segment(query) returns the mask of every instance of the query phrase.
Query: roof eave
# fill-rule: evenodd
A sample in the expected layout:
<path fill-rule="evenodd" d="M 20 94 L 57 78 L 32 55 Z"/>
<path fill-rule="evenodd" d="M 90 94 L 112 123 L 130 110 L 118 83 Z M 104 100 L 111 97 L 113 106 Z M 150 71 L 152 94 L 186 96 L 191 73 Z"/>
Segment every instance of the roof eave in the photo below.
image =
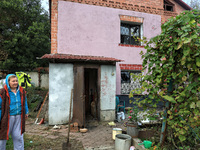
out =
<path fill-rule="evenodd" d="M 184 2 L 181 0 L 173 0 L 176 2 L 185 9 L 188 10 L 192 10 L 192 8 Z"/>

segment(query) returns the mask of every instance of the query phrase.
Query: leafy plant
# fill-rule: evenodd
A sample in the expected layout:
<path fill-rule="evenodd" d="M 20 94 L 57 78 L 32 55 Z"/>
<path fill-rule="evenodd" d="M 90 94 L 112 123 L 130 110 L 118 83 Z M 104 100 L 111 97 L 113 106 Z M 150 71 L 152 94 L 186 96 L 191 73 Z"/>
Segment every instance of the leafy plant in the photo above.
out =
<path fill-rule="evenodd" d="M 151 108 L 150 112 L 154 114 L 160 102 L 166 104 L 166 119 L 162 120 L 168 124 L 167 133 L 171 133 L 173 135 L 167 134 L 167 139 L 173 143 L 175 147 L 182 147 L 193 146 L 200 141 L 199 131 L 196 131 L 196 127 L 200 125 L 200 80 L 200 26 L 200 11 L 196 10 L 191 11 L 186 11 L 175 17 L 169 19 L 169 21 L 163 24 L 161 34 L 149 40 L 149 42 L 145 41 L 146 44 L 145 48 L 147 52 L 141 52 L 143 60 L 143 72 L 145 69 L 146 73 L 142 78 L 141 85 L 142 83 L 142 88 L 135 90 L 130 93 L 130 96 L 137 92 L 146 95 L 144 99 L 140 99 L 136 100 L 136 103 L 145 110 Z M 192 141 L 189 139 L 195 139 Z"/>
<path fill-rule="evenodd" d="M 36 87 L 32 86 L 33 87 L 28 87 L 27 90 L 27 100 L 30 114 L 31 113 L 33 113 L 33 111 L 37 111 L 37 110 L 40 106 L 43 101 L 44 97 L 44 95 L 39 93 L 46 93 L 46 90 Z"/>
<path fill-rule="evenodd" d="M 47 61 L 37 59 L 37 57 L 40 57 L 45 54 L 50 52 L 50 24 L 48 12 L 45 11 L 41 6 L 41 0 L 1 0 L 0 3 L 0 29 L 1 33 L 0 38 L 1 43 L 0 50 L 1 56 L 2 54 L 4 58 L 0 58 L 0 69 L 4 70 L 21 71 L 21 70 L 25 71 L 31 70 L 39 66 L 49 66 Z"/>
<path fill-rule="evenodd" d="M 129 122 L 131 122 L 137 124 L 138 121 L 140 120 L 138 115 L 139 111 L 138 107 L 134 107 L 130 109 L 129 108 L 128 114 L 128 118 Z"/>

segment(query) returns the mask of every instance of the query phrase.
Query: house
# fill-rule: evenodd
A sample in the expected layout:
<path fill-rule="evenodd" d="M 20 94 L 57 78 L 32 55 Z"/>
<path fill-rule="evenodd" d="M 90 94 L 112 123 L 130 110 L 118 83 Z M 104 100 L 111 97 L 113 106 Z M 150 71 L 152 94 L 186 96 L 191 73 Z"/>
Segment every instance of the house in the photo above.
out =
<path fill-rule="evenodd" d="M 88 114 L 101 121 L 115 120 L 115 95 L 127 95 L 131 89 L 140 85 L 131 81 L 130 73 L 140 73 L 142 69 L 142 60 L 139 53 L 145 50 L 143 44 L 136 39 L 144 37 L 149 39 L 161 33 L 161 24 L 169 18 L 177 15 L 184 10 L 190 10 L 191 8 L 181 0 L 130 0 L 132 1 L 124 0 L 50 0 L 51 16 L 51 54 L 46 54 L 41 58 L 49 60 L 49 124 L 63 124 L 68 122 L 69 115 L 71 92 L 73 96 L 72 117 L 73 121 L 77 121 L 80 126 L 84 126 L 88 116 Z"/>

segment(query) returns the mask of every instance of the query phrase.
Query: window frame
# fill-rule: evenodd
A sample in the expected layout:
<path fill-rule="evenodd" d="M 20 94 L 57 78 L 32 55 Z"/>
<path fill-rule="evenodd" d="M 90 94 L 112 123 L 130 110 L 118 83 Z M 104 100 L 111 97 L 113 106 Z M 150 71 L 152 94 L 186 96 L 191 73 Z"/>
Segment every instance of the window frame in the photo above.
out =
<path fill-rule="evenodd" d="M 174 4 L 173 4 L 167 0 L 164 0 L 164 4 L 163 8 L 164 6 L 164 11 L 167 11 L 174 12 Z M 172 9 L 173 10 L 168 10 L 167 7 L 171 7 Z"/>
<path fill-rule="evenodd" d="M 141 46 L 142 44 L 142 42 L 141 41 L 137 41 L 133 40 L 135 38 L 132 38 L 131 37 L 131 28 L 138 26 L 139 26 L 139 36 L 135 36 L 135 37 L 142 38 L 143 36 L 143 25 L 142 23 L 132 22 L 125 21 L 121 21 L 120 24 L 120 44 L 134 45 Z M 127 27 L 129 30 L 129 35 L 123 35 L 121 31 L 122 29 L 122 27 Z M 128 42 L 126 43 L 121 41 L 126 41 L 122 39 L 122 36 L 128 36 L 129 38 Z M 132 39 L 132 42 L 131 40 L 131 39 Z"/>

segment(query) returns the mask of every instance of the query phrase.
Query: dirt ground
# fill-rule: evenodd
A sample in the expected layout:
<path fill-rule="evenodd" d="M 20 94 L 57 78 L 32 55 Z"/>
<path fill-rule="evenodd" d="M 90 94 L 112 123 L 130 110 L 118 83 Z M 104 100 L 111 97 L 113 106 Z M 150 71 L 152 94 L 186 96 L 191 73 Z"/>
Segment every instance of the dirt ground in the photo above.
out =
<path fill-rule="evenodd" d="M 78 132 L 70 132 L 70 139 L 71 149 L 74 150 L 113 150 L 114 148 L 115 142 L 112 138 L 112 130 L 117 127 L 122 129 L 124 131 L 127 129 L 123 126 L 123 122 L 118 123 L 117 121 L 116 126 L 112 126 L 108 125 L 108 122 L 99 122 L 95 120 L 91 120 L 91 121 L 87 123 L 87 126 L 88 132 L 84 133 Z M 47 122 L 43 124 L 39 125 L 38 124 L 34 124 L 35 120 L 30 118 L 26 121 L 26 129 L 25 138 L 31 139 L 30 143 L 38 142 L 37 143 L 38 146 L 31 147 L 27 149 L 34 150 L 40 149 L 45 150 L 63 150 L 62 145 L 67 142 L 68 129 L 68 125 L 58 125 L 58 129 L 54 129 L 53 126 L 48 126 Z"/>

